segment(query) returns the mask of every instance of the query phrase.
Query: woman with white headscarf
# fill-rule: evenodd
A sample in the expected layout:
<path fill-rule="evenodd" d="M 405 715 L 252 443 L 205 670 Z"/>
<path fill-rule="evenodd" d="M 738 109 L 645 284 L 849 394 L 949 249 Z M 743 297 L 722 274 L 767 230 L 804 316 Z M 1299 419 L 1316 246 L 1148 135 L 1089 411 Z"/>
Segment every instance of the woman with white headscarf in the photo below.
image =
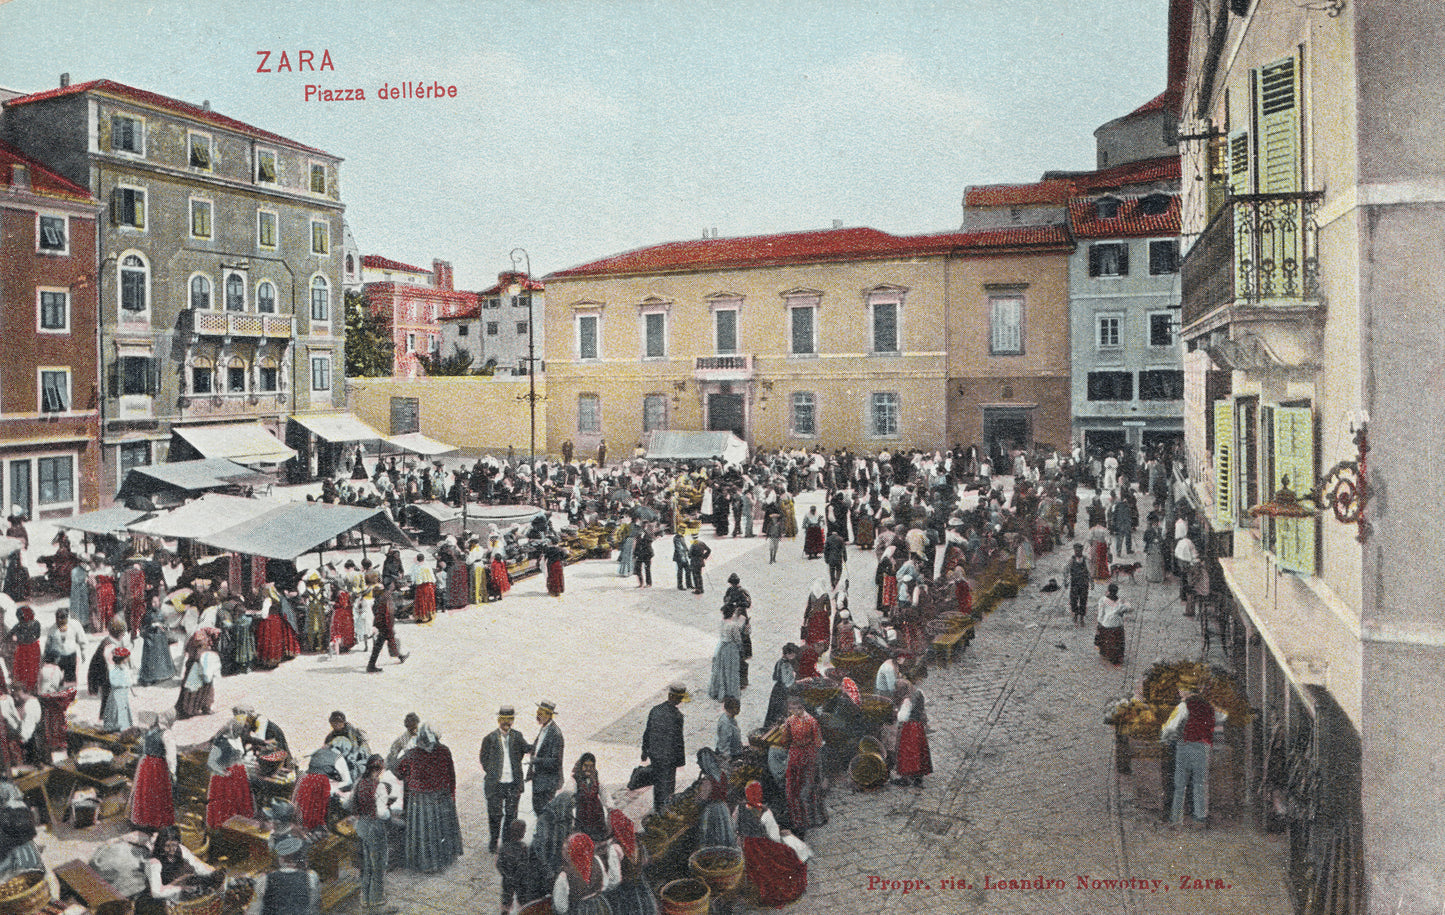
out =
<path fill-rule="evenodd" d="M 449 865 L 464 852 L 455 801 L 456 774 L 451 753 L 430 725 L 424 722 L 418 729 L 415 746 L 409 750 L 398 765 L 397 773 L 405 785 L 406 831 L 405 854 L 407 867 L 434 873 Z"/>

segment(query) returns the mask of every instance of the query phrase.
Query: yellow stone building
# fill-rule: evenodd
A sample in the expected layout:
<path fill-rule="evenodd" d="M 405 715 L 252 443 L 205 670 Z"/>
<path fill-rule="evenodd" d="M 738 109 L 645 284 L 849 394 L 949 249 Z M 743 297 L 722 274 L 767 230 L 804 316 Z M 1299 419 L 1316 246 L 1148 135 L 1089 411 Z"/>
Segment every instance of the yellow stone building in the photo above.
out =
<path fill-rule="evenodd" d="M 905 237 L 865 228 L 666 243 L 556 272 L 547 278 L 547 451 L 556 454 L 567 439 L 584 455 L 605 438 L 613 455 L 634 447 L 653 429 L 731 430 L 756 449 L 820 448 L 866 450 L 942 447 L 989 433 L 986 410 L 1009 409 L 1027 419 L 992 431 L 1062 445 L 1068 441 L 1067 257 L 1073 246 L 1057 226 Z M 986 389 L 990 406 L 965 399 Z"/>

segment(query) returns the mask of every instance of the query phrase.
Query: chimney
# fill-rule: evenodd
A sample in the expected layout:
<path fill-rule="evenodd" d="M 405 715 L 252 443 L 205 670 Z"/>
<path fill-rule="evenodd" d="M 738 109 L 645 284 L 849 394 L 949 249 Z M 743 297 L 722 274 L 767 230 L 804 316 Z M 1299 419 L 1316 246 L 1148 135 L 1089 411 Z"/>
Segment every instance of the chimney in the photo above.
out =
<path fill-rule="evenodd" d="M 433 286 L 439 290 L 446 291 L 453 291 L 452 272 L 452 266 L 449 262 L 438 259 L 433 259 Z"/>
<path fill-rule="evenodd" d="M 67 72 L 63 72 L 60 76 L 60 87 L 65 88 L 70 86 L 71 82 L 70 74 Z"/>
<path fill-rule="evenodd" d="M 201 106 L 204 111 L 210 111 L 211 109 L 210 103 L 208 99 L 204 100 L 203 101 Z"/>
<path fill-rule="evenodd" d="M 27 190 L 31 187 L 29 167 L 26 165 L 17 163 L 11 165 L 10 184 L 14 188 Z"/>
<path fill-rule="evenodd" d="M 843 221 L 839 219 L 832 219 L 832 229 L 839 229 L 843 228 Z"/>

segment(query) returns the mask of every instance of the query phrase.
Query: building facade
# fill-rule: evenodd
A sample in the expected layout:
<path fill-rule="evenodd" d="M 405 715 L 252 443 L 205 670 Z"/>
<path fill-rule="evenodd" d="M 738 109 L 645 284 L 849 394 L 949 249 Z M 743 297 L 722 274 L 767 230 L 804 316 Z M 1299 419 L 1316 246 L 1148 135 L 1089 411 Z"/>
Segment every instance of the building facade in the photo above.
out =
<path fill-rule="evenodd" d="M 441 320 L 443 355 L 452 355 L 458 347 L 472 356 L 474 370 L 493 375 L 526 375 L 534 363 L 539 374 L 544 370 L 545 350 L 545 285 L 521 272 L 500 273 L 496 285 L 475 294 L 475 302 L 468 309 Z"/>
<path fill-rule="evenodd" d="M 418 357 L 443 354 L 443 331 L 441 321 L 475 308 L 477 300 L 476 293 L 454 290 L 452 264 L 436 259 L 429 271 L 376 255 L 368 255 L 363 258 L 363 296 L 368 309 L 386 320 L 391 329 L 393 344 L 393 378 L 414 379 L 426 373 Z"/>
<path fill-rule="evenodd" d="M 100 206 L 85 187 L 61 177 L 6 143 L 0 142 L 0 345 L 0 502 L 7 516 L 18 514 L 31 518 L 63 517 L 100 507 L 100 450 L 98 442 L 96 224 Z"/>
<path fill-rule="evenodd" d="M 1183 99 L 1183 332 L 1186 342 L 1186 439 L 1195 496 L 1210 523 L 1228 600 L 1242 627 L 1239 657 L 1259 716 L 1254 735 L 1280 753 L 1257 754 L 1250 774 L 1261 810 L 1291 833 L 1292 867 L 1301 912 L 1320 884 L 1343 888 L 1346 910 L 1397 913 L 1436 912 L 1445 893 L 1445 817 L 1440 816 L 1439 751 L 1429 699 L 1445 661 L 1445 621 L 1437 598 L 1445 584 L 1445 566 L 1421 557 L 1442 530 L 1435 442 L 1445 417 L 1438 341 L 1445 335 L 1444 199 L 1438 154 L 1445 136 L 1445 75 L 1420 63 L 1424 38 L 1445 31 L 1445 9 L 1422 0 L 1311 4 L 1271 0 L 1212 0 L 1195 4 L 1187 89 Z"/>
<path fill-rule="evenodd" d="M 113 494 L 129 467 L 167 459 L 174 443 L 184 455 L 235 456 L 249 463 L 280 463 L 290 455 L 280 441 L 256 450 L 258 424 L 264 440 L 284 434 L 288 415 L 333 410 L 343 402 L 343 318 L 340 283 L 341 205 L 338 157 L 185 102 L 104 79 L 11 99 L 4 104 L 3 137 L 100 200 L 107 209 L 99 230 L 100 366 L 99 399 L 105 494 Z"/>

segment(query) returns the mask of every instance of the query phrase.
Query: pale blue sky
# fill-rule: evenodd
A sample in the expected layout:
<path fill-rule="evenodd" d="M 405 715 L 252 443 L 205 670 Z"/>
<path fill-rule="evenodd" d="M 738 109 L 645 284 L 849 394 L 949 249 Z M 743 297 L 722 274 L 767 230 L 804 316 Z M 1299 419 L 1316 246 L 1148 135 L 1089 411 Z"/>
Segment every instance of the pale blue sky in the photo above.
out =
<path fill-rule="evenodd" d="M 75 82 L 104 77 L 187 100 L 342 156 L 343 201 L 361 250 L 424 265 L 436 256 L 454 262 L 459 287 L 489 286 L 515 246 L 526 247 L 537 275 L 633 248 L 701 235 L 705 226 L 730 236 L 826 228 L 835 220 L 905 234 L 956 230 L 966 185 L 1035 180 L 1044 170 L 1093 168 L 1093 130 L 1164 90 L 1167 0 L 954 0 L 950 2 L 595 0 L 588 2 L 439 2 L 14 0 L 0 4 L 0 86 L 28 92 L 51 88 L 67 70 Z M 257 74 L 257 50 L 329 49 L 336 72 Z M 456 100 L 379 101 L 377 87 L 406 79 L 457 85 Z M 307 82 L 365 89 L 368 101 L 325 104 L 302 101 Z"/>

